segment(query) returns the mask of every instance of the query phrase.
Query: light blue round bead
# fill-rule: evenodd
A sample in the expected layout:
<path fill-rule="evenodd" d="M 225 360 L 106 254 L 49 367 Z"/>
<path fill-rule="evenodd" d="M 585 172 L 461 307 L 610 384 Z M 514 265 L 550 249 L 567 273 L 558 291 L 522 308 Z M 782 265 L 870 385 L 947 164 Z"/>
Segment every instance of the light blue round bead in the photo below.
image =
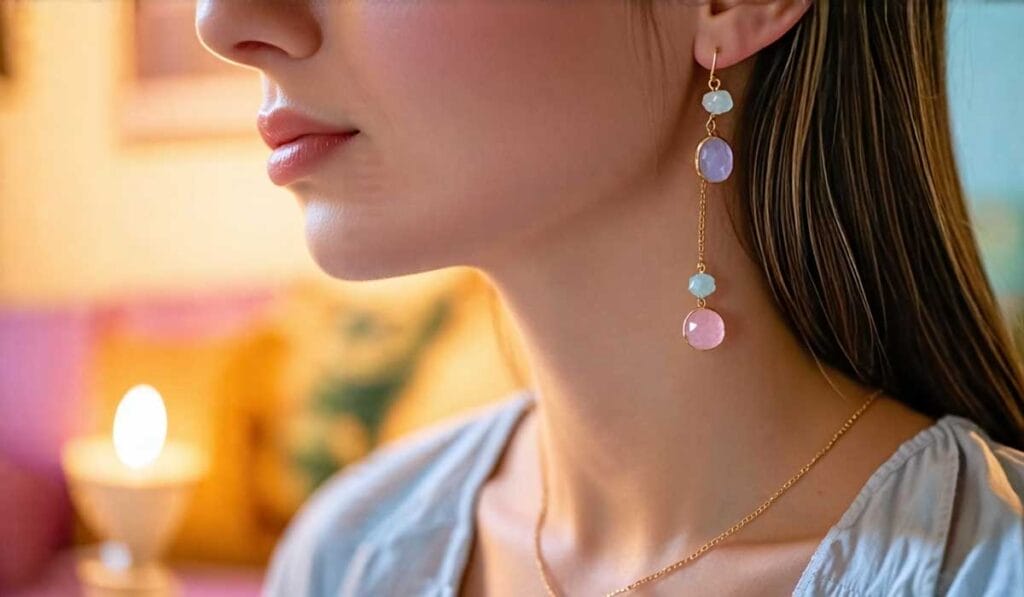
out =
<path fill-rule="evenodd" d="M 733 101 L 729 92 L 725 90 L 715 90 L 705 93 L 702 97 L 702 104 L 706 111 L 714 115 L 720 115 L 729 112 L 733 107 Z"/>
<path fill-rule="evenodd" d="M 688 289 L 696 298 L 705 298 L 716 290 L 714 277 L 706 273 L 700 272 L 690 277 Z"/>

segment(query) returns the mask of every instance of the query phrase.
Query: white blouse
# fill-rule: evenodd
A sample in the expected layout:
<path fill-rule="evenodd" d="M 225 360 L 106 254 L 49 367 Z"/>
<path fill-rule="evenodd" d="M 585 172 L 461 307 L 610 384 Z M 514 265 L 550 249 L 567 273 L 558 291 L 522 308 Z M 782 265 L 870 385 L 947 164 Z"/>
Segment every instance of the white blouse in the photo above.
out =
<path fill-rule="evenodd" d="M 501 401 L 440 422 L 378 448 L 366 458 L 343 469 L 321 487 L 297 514 L 275 551 L 263 591 L 269 597 L 455 597 L 460 586 L 474 538 L 475 506 L 479 491 L 504 450 L 516 422 L 535 400 L 530 388 L 522 388 Z M 853 502 L 820 543 L 794 590 L 793 596 L 891 596 L 1024 597 L 1024 452 L 999 444 L 968 418 L 947 414 L 906 441 L 871 475 Z"/>

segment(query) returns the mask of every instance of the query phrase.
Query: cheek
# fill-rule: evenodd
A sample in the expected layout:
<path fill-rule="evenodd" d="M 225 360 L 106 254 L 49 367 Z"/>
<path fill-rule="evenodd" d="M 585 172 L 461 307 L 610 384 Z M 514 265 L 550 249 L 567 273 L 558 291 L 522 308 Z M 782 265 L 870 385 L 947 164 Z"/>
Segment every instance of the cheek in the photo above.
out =
<path fill-rule="evenodd" d="M 577 2 L 447 0 L 443 2 L 394 2 L 384 0 L 346 3 L 340 42 L 376 122 L 374 142 L 379 156 L 386 161 L 387 185 L 410 217 L 434 210 L 457 215 L 458 224 L 484 226 L 498 218 L 503 225 L 577 208 L 582 202 L 615 192 L 654 154 L 655 138 L 644 77 L 627 29 L 626 3 L 587 3 L 583 9 Z"/>

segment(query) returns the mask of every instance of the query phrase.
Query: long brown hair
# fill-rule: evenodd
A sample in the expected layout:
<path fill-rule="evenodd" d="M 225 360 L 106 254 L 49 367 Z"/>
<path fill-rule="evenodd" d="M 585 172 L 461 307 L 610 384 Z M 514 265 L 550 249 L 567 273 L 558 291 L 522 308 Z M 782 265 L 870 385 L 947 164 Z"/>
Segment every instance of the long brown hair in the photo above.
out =
<path fill-rule="evenodd" d="M 935 418 L 951 412 L 974 420 L 996 440 L 1018 448 L 1024 447 L 1024 372 L 980 260 L 953 155 L 945 78 L 946 2 L 931 0 L 854 2 L 817 0 L 793 30 L 757 56 L 738 126 L 738 157 L 744 165 L 740 199 L 729 208 L 738 231 L 762 269 L 789 325 L 819 359 Z"/>
<path fill-rule="evenodd" d="M 737 200 L 728 206 L 734 228 L 753 259 L 761 265 L 783 318 L 816 358 L 930 416 L 957 414 L 977 422 L 995 441 L 1024 449 L 1024 371 L 980 260 L 953 155 L 945 82 L 946 5 L 943 0 L 815 1 L 806 14 L 785 36 L 757 54 L 737 128 L 737 158 L 744 166 Z M 659 55 L 663 50 L 651 0 L 628 0 L 653 32 Z M 499 330 L 507 356 L 518 374 L 523 369 Z"/>

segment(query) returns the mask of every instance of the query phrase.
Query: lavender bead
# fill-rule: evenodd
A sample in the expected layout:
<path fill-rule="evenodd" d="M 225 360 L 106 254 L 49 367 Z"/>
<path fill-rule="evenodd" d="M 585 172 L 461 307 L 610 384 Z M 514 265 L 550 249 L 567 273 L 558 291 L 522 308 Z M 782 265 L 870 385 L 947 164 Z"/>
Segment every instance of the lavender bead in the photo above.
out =
<path fill-rule="evenodd" d="M 703 139 L 697 148 L 697 169 L 699 174 L 709 182 L 718 183 L 727 179 L 731 173 L 733 166 L 733 154 L 730 146 L 721 138 L 714 136 L 710 136 Z"/>

